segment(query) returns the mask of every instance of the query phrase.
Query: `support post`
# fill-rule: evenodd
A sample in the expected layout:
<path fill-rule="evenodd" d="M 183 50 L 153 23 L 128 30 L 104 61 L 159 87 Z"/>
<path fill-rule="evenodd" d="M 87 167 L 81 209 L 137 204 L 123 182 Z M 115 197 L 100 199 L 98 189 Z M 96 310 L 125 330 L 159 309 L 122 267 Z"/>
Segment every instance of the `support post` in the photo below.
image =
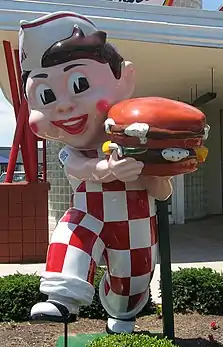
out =
<path fill-rule="evenodd" d="M 161 285 L 162 303 L 163 325 L 163 335 L 174 342 L 174 338 L 175 340 L 174 327 L 173 302 L 172 295 L 172 282 L 171 265 L 170 244 L 169 221 L 168 205 L 168 201 L 158 201 L 157 204 L 158 226 L 159 249 L 160 259 L 160 265 Z"/>
<path fill-rule="evenodd" d="M 22 83 L 22 79 L 21 77 L 22 73 L 19 60 L 19 52 L 18 50 L 14 50 L 14 55 L 17 74 L 17 79 L 18 81 L 21 104 L 24 103 L 26 104 L 26 108 L 25 113 L 26 113 L 26 117 L 24 125 L 24 134 L 26 135 L 24 140 L 24 149 L 27 153 L 25 155 L 27 159 L 29 156 L 29 181 L 32 182 L 37 182 L 38 172 L 38 156 L 37 139 L 36 135 L 33 134 L 29 126 L 29 114 L 28 105 L 25 99 L 23 89 Z M 28 149 L 29 147 L 29 151 L 28 153 Z M 32 153 L 32 155 L 29 154 Z"/>
<path fill-rule="evenodd" d="M 14 63 L 12 50 L 11 45 L 9 41 L 3 41 L 3 45 L 8 74 L 10 87 L 13 106 L 14 108 L 15 116 L 18 126 L 18 119 L 20 111 L 21 104 L 21 100 L 20 99 L 21 93 L 19 93 L 17 82 L 16 73 Z M 27 147 L 26 149 L 24 138 L 25 140 L 25 136 L 23 136 L 23 138 L 20 144 L 21 144 L 21 149 L 23 161 L 25 169 L 26 179 L 28 181 L 30 181 L 29 170 L 29 165 Z M 22 86 L 20 82 L 19 87 Z M 14 172 L 10 174 L 12 176 Z M 15 58 L 17 57 L 15 54 Z M 23 111 L 25 112 L 24 108 Z"/>
<path fill-rule="evenodd" d="M 9 41 L 3 41 L 4 50 L 8 73 L 12 99 L 13 104 L 17 123 L 16 130 L 13 143 L 8 166 L 7 173 L 6 182 L 12 182 L 14 172 L 18 153 L 21 144 L 21 149 L 27 182 L 38 182 L 38 159 L 37 138 L 32 132 L 29 126 L 28 122 L 29 112 L 27 103 L 23 94 L 21 76 L 21 70 L 19 60 L 19 55 L 18 50 L 14 50 L 14 60 L 13 57 L 13 52 Z"/>
<path fill-rule="evenodd" d="M 47 150 L 46 147 L 46 140 L 44 140 L 42 141 L 43 145 L 43 181 L 46 182 L 47 182 L 47 165 L 46 150 Z"/>

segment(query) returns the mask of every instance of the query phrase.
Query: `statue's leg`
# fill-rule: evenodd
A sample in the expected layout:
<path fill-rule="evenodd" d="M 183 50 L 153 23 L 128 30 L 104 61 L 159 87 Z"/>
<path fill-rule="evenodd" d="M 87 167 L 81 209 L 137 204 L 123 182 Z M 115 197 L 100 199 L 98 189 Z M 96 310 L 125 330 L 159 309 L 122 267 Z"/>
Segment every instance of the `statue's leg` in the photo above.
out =
<path fill-rule="evenodd" d="M 93 284 L 95 272 L 104 251 L 104 244 L 99 236 L 103 227 L 103 223 L 90 215 L 71 207 L 64 215 L 59 222 L 52 236 L 47 255 L 46 270 L 42 275 L 40 289 L 41 292 L 48 295 L 47 302 L 37 304 L 32 308 L 31 315 L 34 320 L 47 320 L 65 322 L 70 315 L 75 317 L 78 313 L 80 305 L 90 305 L 92 301 L 94 293 L 94 289 Z"/>
<path fill-rule="evenodd" d="M 155 268 L 157 257 L 157 237 L 155 216 L 144 220 L 139 220 L 131 221 L 129 225 L 124 222 L 120 223 L 120 230 L 115 232 L 116 240 L 113 244 L 110 241 L 109 246 L 105 241 L 106 247 L 104 255 L 108 267 L 108 271 L 103 278 L 100 285 L 100 296 L 103 306 L 110 316 L 107 323 L 107 331 L 111 333 L 133 332 L 135 324 L 135 317 L 140 312 L 147 302 L 149 297 L 149 285 Z M 119 242 L 117 242 L 117 232 L 120 236 Z M 118 224 L 115 226 L 118 228 Z M 108 227 L 105 225 L 105 229 Z"/>

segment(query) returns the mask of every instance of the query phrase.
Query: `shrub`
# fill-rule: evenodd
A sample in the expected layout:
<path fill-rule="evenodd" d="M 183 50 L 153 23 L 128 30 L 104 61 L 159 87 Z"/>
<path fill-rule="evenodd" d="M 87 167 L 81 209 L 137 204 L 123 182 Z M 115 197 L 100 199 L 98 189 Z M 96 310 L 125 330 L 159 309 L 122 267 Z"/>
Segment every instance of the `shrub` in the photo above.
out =
<path fill-rule="evenodd" d="M 39 277 L 35 275 L 23 275 L 18 273 L 18 274 L 8 276 L 0 278 L 0 321 L 8 321 L 12 320 L 16 321 L 27 320 L 29 319 L 30 310 L 33 305 L 39 301 L 42 301 L 47 298 L 39 292 Z"/>
<path fill-rule="evenodd" d="M 146 346 L 155 347 L 177 347 L 172 342 L 166 339 L 159 339 L 155 337 L 150 337 L 149 335 L 137 334 L 121 334 L 119 335 L 109 335 L 102 337 L 100 337 L 92 341 L 88 346 L 91 347 L 144 347 L 148 347 Z"/>
<path fill-rule="evenodd" d="M 30 311 L 33 305 L 41 301 L 46 301 L 47 296 L 39 293 L 40 277 L 34 274 L 30 275 L 17 274 L 7 276 L 0 278 L 0 321 L 8 321 L 12 320 L 17 321 L 22 321 L 29 320 Z M 107 314 L 100 302 L 99 293 L 99 284 L 104 272 L 103 268 L 98 268 L 95 278 L 95 293 L 92 304 L 91 306 L 84 306 L 80 307 L 80 312 L 79 316 L 85 318 L 89 318 L 102 319 L 107 317 Z M 148 314 L 152 312 L 153 308 L 151 297 L 141 313 Z"/>
<path fill-rule="evenodd" d="M 173 297 L 174 312 L 180 312 L 184 313 L 188 311 L 196 311 L 202 314 L 208 314 L 219 315 L 223 314 L 223 275 L 215 271 L 210 268 L 202 268 L 198 269 L 194 268 L 186 268 L 172 273 Z"/>

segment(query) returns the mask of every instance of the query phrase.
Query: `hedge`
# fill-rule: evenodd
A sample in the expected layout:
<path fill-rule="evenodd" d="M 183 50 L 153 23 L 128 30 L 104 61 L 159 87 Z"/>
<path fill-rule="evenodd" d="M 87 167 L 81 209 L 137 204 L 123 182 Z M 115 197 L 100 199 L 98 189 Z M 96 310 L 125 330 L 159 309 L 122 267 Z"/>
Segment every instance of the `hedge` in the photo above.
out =
<path fill-rule="evenodd" d="M 156 337 L 150 337 L 149 335 L 139 334 L 121 334 L 119 335 L 109 335 L 101 338 L 101 337 L 94 340 L 87 346 L 92 347 L 149 347 L 147 346 L 154 347 L 178 347 L 175 345 L 170 341 L 166 339 L 159 339 Z"/>
<path fill-rule="evenodd" d="M 28 319 L 30 312 L 32 306 L 39 301 L 44 301 L 47 297 L 39 293 L 39 284 L 40 278 L 35 275 L 22 275 L 18 273 L 18 274 L 6 276 L 7 277 L 0 277 L 0 321 L 23 321 Z"/>
<path fill-rule="evenodd" d="M 29 320 L 29 316 L 31 308 L 33 305 L 40 301 L 44 301 L 48 298 L 39 292 L 40 277 L 34 274 L 30 275 L 25 275 L 17 273 L 18 274 L 2 277 L 0 277 L 0 321 L 22 321 Z M 101 304 L 99 297 L 99 283 L 105 271 L 101 267 L 97 271 L 95 278 L 95 293 L 92 304 L 91 306 L 81 306 L 79 316 L 85 318 L 89 318 L 102 319 L 107 317 L 107 314 Z M 154 312 L 154 306 L 150 297 L 149 301 L 140 314 L 149 314 Z"/>
<path fill-rule="evenodd" d="M 210 268 L 187 268 L 181 269 L 172 273 L 173 299 L 174 311 L 177 312 L 185 313 L 189 311 L 196 311 L 201 314 L 222 315 L 223 313 L 223 275 Z"/>
<path fill-rule="evenodd" d="M 202 314 L 223 315 L 223 275 L 209 268 L 188 268 L 181 269 L 172 273 L 173 296 L 173 304 L 175 312 L 185 313 L 189 311 L 196 311 Z M 39 286 L 40 278 L 36 275 L 24 275 L 18 274 L 8 276 L 0 278 L 0 321 L 22 321 L 29 320 L 29 316 L 31 308 L 34 304 L 40 301 L 45 301 L 47 297 L 39 293 Z M 100 303 L 98 287 L 104 271 L 103 269 L 98 269 L 95 279 L 95 295 L 91 306 L 84 306 L 80 308 L 80 317 L 94 318 L 99 319 L 106 318 L 107 314 Z M 155 306 L 150 298 L 147 304 L 139 315 L 147 315 L 155 312 Z"/>

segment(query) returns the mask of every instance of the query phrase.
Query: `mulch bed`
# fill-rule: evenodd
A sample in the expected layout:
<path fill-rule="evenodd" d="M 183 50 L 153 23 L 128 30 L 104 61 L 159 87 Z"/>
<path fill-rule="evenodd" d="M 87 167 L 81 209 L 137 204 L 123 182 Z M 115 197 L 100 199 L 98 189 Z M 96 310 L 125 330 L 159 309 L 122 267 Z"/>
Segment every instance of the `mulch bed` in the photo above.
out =
<path fill-rule="evenodd" d="M 192 314 L 182 315 L 175 315 L 175 327 L 176 343 L 181 347 L 223 347 L 223 317 L 215 316 L 202 316 L 198 314 Z M 59 324 L 35 324 L 27 322 L 28 323 L 4 323 L 0 324 L 0 346 L 9 347 L 54 347 L 59 336 L 63 334 L 63 326 Z M 99 320 L 79 319 L 76 323 L 70 324 L 69 329 L 70 334 L 83 333 L 103 332 L 105 328 L 105 321 Z M 142 317 L 137 320 L 137 326 L 136 331 L 162 331 L 162 320 L 155 315 L 147 317 Z M 218 328 L 214 331 L 210 325 L 214 320 Z"/>

